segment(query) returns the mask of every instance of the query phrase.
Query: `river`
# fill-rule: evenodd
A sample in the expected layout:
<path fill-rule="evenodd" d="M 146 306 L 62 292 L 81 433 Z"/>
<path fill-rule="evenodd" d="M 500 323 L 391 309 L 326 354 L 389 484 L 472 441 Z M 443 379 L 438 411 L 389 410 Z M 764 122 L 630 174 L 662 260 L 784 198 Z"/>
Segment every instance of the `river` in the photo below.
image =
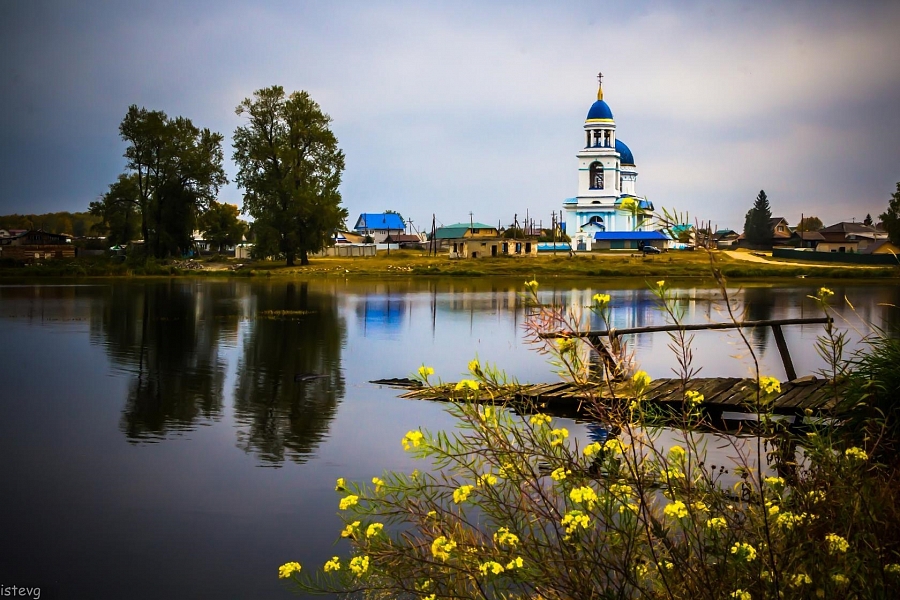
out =
<path fill-rule="evenodd" d="M 0 450 L 2 457 L 0 585 L 41 586 L 44 598 L 291 598 L 276 576 L 278 564 L 293 560 L 314 567 L 347 549 L 335 541 L 341 528 L 334 485 L 335 478 L 367 480 L 387 469 L 411 471 L 416 466 L 403 452 L 399 441 L 407 430 L 423 426 L 435 430 L 453 426 L 440 404 L 399 399 L 397 390 L 368 383 L 374 379 L 409 376 L 424 363 L 447 381 L 459 379 L 472 358 L 496 364 L 523 382 L 555 381 L 552 367 L 523 341 L 526 315 L 520 280 L 201 280 L 177 279 L 0 285 Z M 598 291 L 611 294 L 615 327 L 662 324 L 665 320 L 644 282 L 596 281 L 541 286 L 540 301 L 579 309 Z M 832 284 L 836 299 L 850 299 L 838 312 L 838 324 L 856 339 L 866 323 L 893 329 L 900 323 L 900 287 Z M 815 286 L 752 286 L 731 290 L 737 311 L 748 319 L 822 316 L 811 299 Z M 699 332 L 695 338 L 695 363 L 703 376 L 749 376 L 748 354 L 735 332 Z M 726 321 L 717 290 L 677 285 L 672 291 L 686 322 Z M 629 341 L 642 367 L 653 377 L 667 377 L 676 364 L 665 334 L 646 334 Z M 786 327 L 786 339 L 799 375 L 823 367 L 813 348 L 820 326 Z M 748 335 L 765 373 L 784 379 L 784 368 L 768 332 L 755 330 Z M 587 436 L 585 424 L 563 421 L 576 438 Z"/>

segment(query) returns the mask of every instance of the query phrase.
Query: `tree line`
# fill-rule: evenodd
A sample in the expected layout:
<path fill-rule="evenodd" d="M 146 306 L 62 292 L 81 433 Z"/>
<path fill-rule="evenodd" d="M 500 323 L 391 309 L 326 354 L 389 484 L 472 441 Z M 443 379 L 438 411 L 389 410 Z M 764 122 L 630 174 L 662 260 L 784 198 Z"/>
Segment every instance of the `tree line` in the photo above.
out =
<path fill-rule="evenodd" d="M 338 190 L 344 168 L 344 156 L 330 127 L 331 119 L 305 91 L 287 94 L 280 85 L 258 90 L 239 104 L 235 111 L 247 121 L 233 133 L 233 159 L 239 168 L 235 181 L 244 192 L 243 211 L 254 219 L 251 229 L 256 257 L 283 256 L 289 264 L 308 264 L 308 255 L 325 247 L 333 230 L 343 225 L 347 215 Z M 235 206 L 216 202 L 219 189 L 228 182 L 223 167 L 223 135 L 194 125 L 191 120 L 131 105 L 120 125 L 118 132 L 127 145 L 125 171 L 90 208 L 90 214 L 99 217 L 111 243 L 125 243 L 142 237 L 146 255 L 159 258 L 183 254 L 193 247 L 192 231 L 204 231 L 208 240 L 221 247 L 239 242 L 247 232 Z"/>

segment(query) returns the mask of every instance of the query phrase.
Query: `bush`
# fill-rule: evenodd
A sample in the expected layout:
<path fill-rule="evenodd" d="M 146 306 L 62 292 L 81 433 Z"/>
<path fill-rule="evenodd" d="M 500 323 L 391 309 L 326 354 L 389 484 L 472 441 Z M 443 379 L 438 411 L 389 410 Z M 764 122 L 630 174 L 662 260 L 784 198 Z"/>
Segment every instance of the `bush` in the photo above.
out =
<path fill-rule="evenodd" d="M 576 337 L 541 339 L 542 331 L 579 331 L 584 322 L 578 313 L 547 307 L 538 302 L 536 281 L 527 283 L 528 296 L 539 314 L 530 321 L 534 342 L 581 392 L 611 433 L 607 438 L 580 445 L 539 408 L 515 403 L 516 384 L 493 367 L 470 362 L 471 378 L 451 386 L 432 383 L 433 370 L 423 365 L 418 374 L 423 384 L 455 401 L 448 410 L 458 421 L 455 432 L 409 431 L 400 443 L 424 465 L 411 474 L 388 472 L 363 484 L 337 480 L 339 506 L 352 551 L 350 557 L 335 557 L 318 570 L 302 570 L 296 562 L 283 565 L 278 574 L 303 590 L 324 593 L 362 593 L 371 598 L 464 598 L 892 598 L 900 595 L 900 521 L 896 465 L 876 461 L 892 436 L 874 434 L 897 422 L 885 417 L 884 403 L 896 398 L 900 345 L 883 337 L 871 346 L 876 351 L 846 363 L 840 355 L 847 340 L 830 325 L 818 344 L 835 382 L 848 375 L 876 412 L 861 412 L 862 433 L 836 425 L 813 426 L 802 432 L 789 430 L 772 419 L 770 399 L 781 390 L 779 381 L 756 372 L 757 392 L 747 407 L 760 419 L 755 435 L 712 435 L 702 409 L 703 396 L 692 387 L 691 336 L 672 331 L 672 347 L 678 354 L 683 405 L 667 413 L 644 402 L 651 379 L 633 366 L 625 348 L 616 348 L 618 362 L 599 371 L 588 364 L 584 341 Z M 706 443 L 728 444 L 735 471 L 705 464 Z M 663 280 L 653 288 L 672 323 L 682 318 Z M 609 296 L 596 294 L 591 309 L 607 320 Z M 612 401 L 591 396 L 598 383 L 616 392 Z M 826 311 L 831 292 L 823 288 L 815 298 Z"/>

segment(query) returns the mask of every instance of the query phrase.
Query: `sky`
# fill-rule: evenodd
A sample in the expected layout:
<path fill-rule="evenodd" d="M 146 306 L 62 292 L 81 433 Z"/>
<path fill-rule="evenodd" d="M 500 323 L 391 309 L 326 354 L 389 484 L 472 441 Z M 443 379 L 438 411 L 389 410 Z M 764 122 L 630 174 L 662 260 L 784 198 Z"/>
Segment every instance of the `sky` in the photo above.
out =
<path fill-rule="evenodd" d="M 329 116 L 347 162 L 341 189 L 351 228 L 361 212 L 399 211 L 416 229 L 470 220 L 507 225 L 525 213 L 545 224 L 577 190 L 577 153 L 584 144 L 583 122 L 597 92 L 597 72 L 604 73 L 604 97 L 614 113 L 618 137 L 632 149 L 638 171 L 636 193 L 687 219 L 742 231 L 745 215 L 761 189 L 767 193 L 774 214 L 795 225 L 804 214 L 818 216 L 826 225 L 884 213 L 900 176 L 900 2 L 756 1 L 663 3 L 654 1 L 506 2 L 392 2 L 80 1 L 11 0 L 0 4 L 0 214 L 84 211 L 124 170 L 124 146 L 117 129 L 130 104 L 186 118 L 225 135 L 226 175 L 235 178 L 230 137 L 245 120 L 234 113 L 239 102 L 261 88 L 279 84 L 288 91 L 307 90 Z M 242 205 L 242 191 L 232 182 L 220 191 L 220 201 Z"/>

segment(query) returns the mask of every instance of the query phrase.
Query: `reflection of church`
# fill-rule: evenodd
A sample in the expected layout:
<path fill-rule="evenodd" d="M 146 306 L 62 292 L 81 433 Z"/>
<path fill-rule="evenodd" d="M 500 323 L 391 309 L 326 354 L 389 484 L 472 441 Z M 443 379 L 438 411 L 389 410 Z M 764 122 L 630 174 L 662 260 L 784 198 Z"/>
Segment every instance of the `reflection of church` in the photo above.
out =
<path fill-rule="evenodd" d="M 638 248 L 645 244 L 663 246 L 667 238 L 662 233 L 650 230 L 650 217 L 653 207 L 649 201 L 635 195 L 636 168 L 631 150 L 616 137 L 616 127 L 611 110 L 603 99 L 602 80 L 596 100 L 590 108 L 584 125 L 585 146 L 578 154 L 578 195 L 563 202 L 565 230 L 572 240 L 572 247 L 578 250 Z"/>

